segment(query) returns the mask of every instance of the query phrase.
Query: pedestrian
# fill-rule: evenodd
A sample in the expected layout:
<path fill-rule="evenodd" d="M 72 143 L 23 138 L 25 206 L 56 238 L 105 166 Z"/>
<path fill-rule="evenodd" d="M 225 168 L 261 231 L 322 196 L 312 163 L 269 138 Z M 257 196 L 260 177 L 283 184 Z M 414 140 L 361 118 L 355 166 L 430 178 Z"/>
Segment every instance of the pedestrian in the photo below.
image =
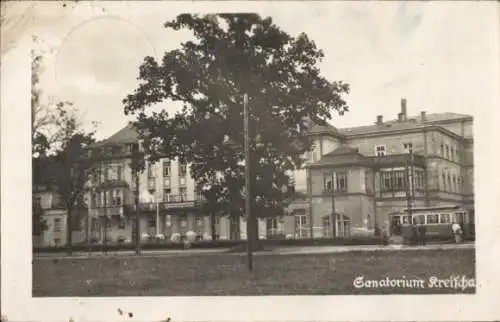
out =
<path fill-rule="evenodd" d="M 455 243 L 461 243 L 462 239 L 462 236 L 463 232 L 461 227 L 458 223 L 454 221 L 451 228 L 452 228 L 452 232 L 455 240 Z"/>
<path fill-rule="evenodd" d="M 389 243 L 389 237 L 390 231 L 389 233 L 390 228 L 390 224 L 389 221 L 385 221 L 382 227 L 381 236 L 383 246 L 384 245 L 388 245 Z"/>

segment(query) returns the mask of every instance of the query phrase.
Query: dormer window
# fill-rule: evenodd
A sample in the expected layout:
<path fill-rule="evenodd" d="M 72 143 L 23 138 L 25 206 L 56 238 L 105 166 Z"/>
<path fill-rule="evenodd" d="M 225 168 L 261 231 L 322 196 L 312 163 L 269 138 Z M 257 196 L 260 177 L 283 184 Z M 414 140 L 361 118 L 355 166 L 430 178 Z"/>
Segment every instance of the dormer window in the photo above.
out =
<path fill-rule="evenodd" d="M 376 145 L 375 148 L 375 155 L 381 157 L 381 156 L 385 156 L 386 154 L 386 149 L 385 145 Z"/>

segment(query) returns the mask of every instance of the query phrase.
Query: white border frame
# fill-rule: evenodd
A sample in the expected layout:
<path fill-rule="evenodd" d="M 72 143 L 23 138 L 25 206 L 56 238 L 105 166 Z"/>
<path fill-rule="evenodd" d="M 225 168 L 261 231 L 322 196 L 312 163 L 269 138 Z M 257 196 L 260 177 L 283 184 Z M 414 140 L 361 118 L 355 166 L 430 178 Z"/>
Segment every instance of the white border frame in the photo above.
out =
<path fill-rule="evenodd" d="M 1 276 L 2 314 L 10 321 L 69 321 L 71 317 L 75 322 L 86 321 L 157 321 L 171 317 L 173 321 L 267 321 L 394 320 L 488 320 L 500 316 L 497 303 L 499 262 L 493 252 L 499 248 L 498 184 L 492 184 L 491 170 L 496 176 L 499 163 L 498 151 L 488 141 L 500 137 L 498 123 L 500 114 L 498 94 L 490 98 L 491 106 L 471 107 L 484 109 L 484 113 L 475 120 L 475 171 L 476 205 L 478 235 L 476 252 L 478 286 L 476 295 L 435 295 L 419 296 L 415 295 L 357 296 L 278 296 L 256 297 L 200 297 L 58 298 L 31 298 L 32 277 L 31 268 L 31 241 L 30 224 L 31 177 L 29 132 L 30 78 L 29 58 L 30 44 L 25 42 L 20 44 L 2 59 L 1 70 L 1 221 L 1 257 L 2 263 Z M 220 2 L 190 3 L 172 2 L 173 11 L 180 6 L 185 11 L 227 11 L 232 10 L 251 11 L 261 6 L 279 6 L 275 3 L 240 3 Z M 491 80 L 491 88 L 500 88 L 498 73 L 500 69 L 498 62 L 490 68 L 497 70 L 497 78 Z M 128 3 L 129 10 L 148 7 L 143 3 Z M 133 312 L 134 317 L 120 316 L 117 311 L 119 307 L 124 312 Z M 469 3 L 468 5 L 491 5 L 495 10 L 495 3 Z M 301 7 L 297 2 L 286 5 Z M 114 2 L 112 6 L 119 6 L 120 2 Z"/>

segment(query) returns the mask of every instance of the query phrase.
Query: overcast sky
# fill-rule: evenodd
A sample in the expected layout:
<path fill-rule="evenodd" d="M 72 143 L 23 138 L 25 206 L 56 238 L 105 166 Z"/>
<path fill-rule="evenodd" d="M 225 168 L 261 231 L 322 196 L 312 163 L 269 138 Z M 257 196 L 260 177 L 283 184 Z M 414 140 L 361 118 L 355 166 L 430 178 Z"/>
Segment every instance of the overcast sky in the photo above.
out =
<path fill-rule="evenodd" d="M 146 54 L 161 57 L 165 51 L 177 48 L 190 34 L 167 31 L 162 24 L 183 12 L 256 12 L 264 16 L 271 16 L 276 24 L 293 36 L 304 31 L 327 55 L 321 65 L 323 75 L 332 81 L 341 80 L 351 84 L 351 92 L 346 98 L 352 110 L 330 122 L 337 127 L 372 124 L 378 113 L 393 119 L 399 111 L 400 98 L 407 97 L 409 113 L 416 114 L 423 110 L 429 112 L 453 112 L 477 115 L 478 111 L 495 107 L 491 105 L 498 85 L 498 45 L 499 31 L 498 12 L 491 3 L 466 2 L 461 3 L 433 2 L 297 2 L 285 3 L 267 2 L 245 3 L 218 2 L 214 3 L 152 2 L 115 2 L 89 3 L 83 2 L 45 2 L 30 9 L 28 3 L 23 8 L 12 8 L 32 18 L 21 37 L 29 37 L 34 31 L 42 42 L 39 48 L 52 51 L 42 78 L 45 98 L 53 96 L 58 100 L 70 100 L 85 111 L 85 121 L 100 121 L 98 138 L 109 136 L 125 125 L 128 119 L 123 114 L 122 99 L 136 87 L 139 66 Z M 164 105 L 167 109 L 176 107 Z"/>

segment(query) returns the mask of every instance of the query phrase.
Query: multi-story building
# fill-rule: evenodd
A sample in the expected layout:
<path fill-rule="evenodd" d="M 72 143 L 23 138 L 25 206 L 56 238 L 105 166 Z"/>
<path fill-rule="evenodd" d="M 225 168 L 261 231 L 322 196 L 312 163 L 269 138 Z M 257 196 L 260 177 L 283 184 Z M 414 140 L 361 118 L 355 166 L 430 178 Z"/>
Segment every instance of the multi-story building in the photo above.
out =
<path fill-rule="evenodd" d="M 375 125 L 338 129 L 332 126 L 313 126 L 311 133 L 314 139 L 313 150 L 307 153 L 305 167 L 295 173 L 296 190 L 301 191 L 308 197 L 292 206 L 291 213 L 294 218 L 287 219 L 287 234 L 292 232 L 296 236 L 318 237 L 337 236 L 359 233 L 372 233 L 375 226 L 384 223 L 388 218 L 388 214 L 406 207 L 457 205 L 472 208 L 474 202 L 473 177 L 473 118 L 467 115 L 451 113 L 428 114 L 423 111 L 417 116 L 408 116 L 406 99 L 401 99 L 401 111 L 396 118 L 385 122 L 382 116 L 377 116 Z"/>
<path fill-rule="evenodd" d="M 33 237 L 33 247 L 56 246 L 61 246 L 66 244 L 67 234 L 67 212 L 61 201 L 60 196 L 46 185 L 33 184 L 33 211 L 40 215 L 40 224 L 39 229 L 34 229 Z M 76 244 L 86 241 L 85 230 L 85 220 L 87 213 L 87 209 L 76 209 L 73 213 L 73 222 L 72 241 Z"/>
<path fill-rule="evenodd" d="M 175 160 L 163 159 L 153 164 L 146 164 L 145 170 L 140 173 L 137 188 L 131 164 L 134 146 L 139 144 L 138 134 L 132 125 L 128 125 L 107 139 L 93 145 L 88 156 L 94 158 L 97 170 L 90 183 L 91 188 L 88 196 L 90 217 L 91 237 L 96 243 L 106 241 L 113 242 L 119 240 L 134 241 L 136 213 L 135 196 L 138 190 L 140 231 L 141 238 L 148 236 L 153 237 L 161 235 L 168 239 L 176 233 L 184 236 L 189 231 L 194 231 L 201 239 L 212 235 L 210 217 L 202 211 L 201 205 L 204 199 L 191 176 L 188 164 L 183 164 Z M 222 239 L 241 238 L 240 233 L 235 236 L 235 230 L 230 228 L 231 222 L 227 216 L 216 215 L 214 224 L 217 236 Z M 244 232 L 241 226 L 239 232 Z"/>
<path fill-rule="evenodd" d="M 259 220 L 260 238 L 278 234 L 296 238 L 343 236 L 353 234 L 372 234 L 376 225 L 380 225 L 388 219 L 388 214 L 407 207 L 409 201 L 412 207 L 424 206 L 457 205 L 472 207 L 474 202 L 473 181 L 473 136 L 471 116 L 452 113 L 427 114 L 423 112 L 416 116 L 408 116 L 406 100 L 402 99 L 401 110 L 396 119 L 384 121 L 382 116 L 377 116 L 375 124 L 349 128 L 336 128 L 330 125 L 324 126 L 313 125 L 310 131 L 313 141 L 313 149 L 304 155 L 306 161 L 303 168 L 292 173 L 298 198 L 288 207 L 285 217 Z M 134 144 L 138 144 L 138 135 L 132 126 L 127 126 L 109 138 L 92 146 L 101 170 L 92 179 L 89 197 L 92 238 L 98 241 L 124 239 L 133 241 L 136 213 L 134 198 L 136 189 L 131 166 L 131 158 Z M 189 166 L 173 160 L 163 159 L 153 165 L 147 165 L 139 180 L 140 233 L 152 236 L 162 234 L 167 237 L 192 231 L 200 236 L 211 235 L 209 216 L 201 211 L 202 195 L 196 191 L 196 185 L 189 172 Z M 245 221 L 242 217 L 238 237 L 231 233 L 231 223 L 226 215 L 216 216 L 216 233 L 222 238 L 245 238 Z"/>

